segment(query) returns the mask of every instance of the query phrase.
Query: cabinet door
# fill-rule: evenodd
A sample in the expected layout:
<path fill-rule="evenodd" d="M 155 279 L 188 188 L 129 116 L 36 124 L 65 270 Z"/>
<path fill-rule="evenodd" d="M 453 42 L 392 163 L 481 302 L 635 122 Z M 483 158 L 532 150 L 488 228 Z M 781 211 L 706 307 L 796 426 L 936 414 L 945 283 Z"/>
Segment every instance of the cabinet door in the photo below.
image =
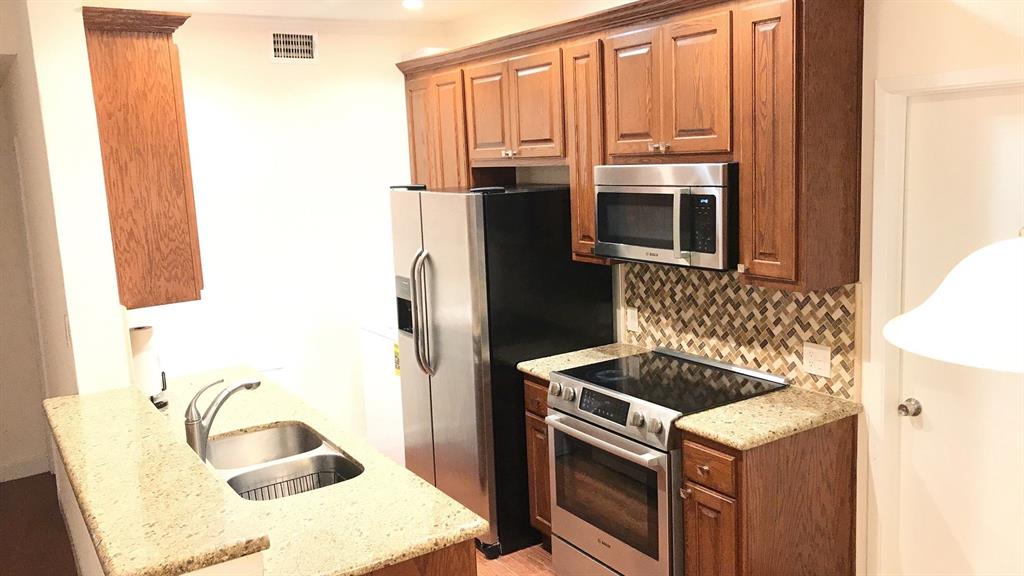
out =
<path fill-rule="evenodd" d="M 530 514 L 531 524 L 546 535 L 550 535 L 550 521 L 551 515 L 549 473 L 547 426 L 543 419 L 526 412 L 527 456 Z"/>
<path fill-rule="evenodd" d="M 790 0 L 739 8 L 735 15 L 737 42 L 736 84 L 739 95 L 738 110 L 740 143 L 738 156 L 743 173 L 740 183 L 740 258 L 750 275 L 783 280 L 795 280 L 797 227 L 795 165 L 795 111 L 793 5 Z"/>
<path fill-rule="evenodd" d="M 606 41 L 604 59 L 607 150 L 609 154 L 649 154 L 654 152 L 653 146 L 663 141 L 661 135 L 661 95 L 659 29 L 655 28 L 630 32 L 610 37 Z"/>
<path fill-rule="evenodd" d="M 411 184 L 433 185 L 433 181 L 431 172 L 432 162 L 430 151 L 431 130 L 429 119 L 430 105 L 428 101 L 430 83 L 428 78 L 406 81 L 406 99 L 410 162 Z"/>
<path fill-rule="evenodd" d="M 664 143 L 668 152 L 729 152 L 731 142 L 731 13 L 727 10 L 703 16 L 685 18 L 666 24 L 663 28 L 663 90 L 662 94 Z"/>
<path fill-rule="evenodd" d="M 470 160 L 487 159 L 499 159 L 503 157 L 503 152 L 511 148 L 508 117 L 508 71 L 507 62 L 502 62 L 465 69 L 468 144 Z"/>
<path fill-rule="evenodd" d="M 509 101 L 509 119 L 511 130 L 511 148 L 517 157 L 531 158 L 540 157 L 560 157 L 564 155 L 563 136 L 562 61 L 560 48 L 511 59 L 508 64 L 510 94 Z"/>
<path fill-rule="evenodd" d="M 430 80 L 430 105 L 432 165 L 434 177 L 430 184 L 434 187 L 465 187 L 469 186 L 466 145 L 465 114 L 462 70 L 456 70 L 451 72 L 434 75 Z"/>
<path fill-rule="evenodd" d="M 601 40 L 566 47 L 563 54 L 567 154 L 570 174 L 572 248 L 574 253 L 593 256 L 595 240 L 595 194 L 593 174 L 594 166 L 604 163 L 604 140 L 602 130 L 602 113 Z"/>
<path fill-rule="evenodd" d="M 684 559 L 686 576 L 733 576 L 737 574 L 737 561 L 738 551 L 736 505 L 734 500 L 703 488 L 696 484 L 687 482 L 685 488 L 688 492 L 688 496 L 684 501 Z"/>
<path fill-rule="evenodd" d="M 192 187 L 176 48 L 170 34 L 144 33 L 87 28 L 86 37 L 106 189 L 107 201 L 120 301 L 129 309 L 200 299 L 202 281 Z"/>

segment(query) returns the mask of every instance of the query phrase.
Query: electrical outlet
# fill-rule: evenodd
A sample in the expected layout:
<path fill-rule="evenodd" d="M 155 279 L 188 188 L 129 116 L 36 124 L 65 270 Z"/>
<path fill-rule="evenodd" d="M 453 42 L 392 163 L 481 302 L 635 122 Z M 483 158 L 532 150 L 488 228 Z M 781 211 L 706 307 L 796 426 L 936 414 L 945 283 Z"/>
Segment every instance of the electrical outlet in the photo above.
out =
<path fill-rule="evenodd" d="M 628 307 L 625 309 L 626 315 L 626 329 L 631 332 L 638 332 L 639 330 L 638 312 L 636 308 Z"/>
<path fill-rule="evenodd" d="M 810 342 L 804 342 L 802 366 L 804 370 L 809 373 L 829 378 L 831 378 L 831 351 L 830 347 Z"/>

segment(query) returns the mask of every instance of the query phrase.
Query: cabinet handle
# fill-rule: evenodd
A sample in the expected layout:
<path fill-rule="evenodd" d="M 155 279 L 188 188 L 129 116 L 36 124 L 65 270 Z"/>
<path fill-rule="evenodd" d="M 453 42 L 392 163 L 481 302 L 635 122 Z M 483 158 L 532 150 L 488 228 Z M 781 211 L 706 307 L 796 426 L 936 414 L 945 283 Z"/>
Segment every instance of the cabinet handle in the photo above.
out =
<path fill-rule="evenodd" d="M 702 464 L 701 465 L 697 465 L 696 468 L 697 472 L 702 475 L 706 475 L 709 474 L 710 470 L 709 466 Z"/>
<path fill-rule="evenodd" d="M 685 500 L 689 498 L 692 494 L 692 489 L 688 488 L 681 488 L 679 493 L 681 498 Z"/>
<path fill-rule="evenodd" d="M 650 152 L 654 152 L 658 150 L 659 148 L 659 144 L 654 143 L 650 143 L 649 146 L 649 150 Z"/>

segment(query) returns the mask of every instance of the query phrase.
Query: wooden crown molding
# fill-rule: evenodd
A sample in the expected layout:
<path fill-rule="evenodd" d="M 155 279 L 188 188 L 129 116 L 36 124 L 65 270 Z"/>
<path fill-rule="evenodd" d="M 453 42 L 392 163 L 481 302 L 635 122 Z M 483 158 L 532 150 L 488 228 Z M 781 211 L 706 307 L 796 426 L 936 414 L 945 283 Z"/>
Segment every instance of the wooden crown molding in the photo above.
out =
<path fill-rule="evenodd" d="M 140 10 L 134 10 L 84 6 L 83 11 L 83 19 L 86 30 L 97 31 L 124 32 L 171 34 L 185 22 L 191 15 L 186 13 L 163 12 Z"/>
<path fill-rule="evenodd" d="M 606 30 L 632 25 L 673 15 L 681 12 L 722 3 L 729 0 L 639 0 L 634 2 L 578 18 L 501 37 L 465 47 L 401 62 L 396 65 L 406 75 L 460 64 L 473 60 L 482 59 L 510 52 Z"/>

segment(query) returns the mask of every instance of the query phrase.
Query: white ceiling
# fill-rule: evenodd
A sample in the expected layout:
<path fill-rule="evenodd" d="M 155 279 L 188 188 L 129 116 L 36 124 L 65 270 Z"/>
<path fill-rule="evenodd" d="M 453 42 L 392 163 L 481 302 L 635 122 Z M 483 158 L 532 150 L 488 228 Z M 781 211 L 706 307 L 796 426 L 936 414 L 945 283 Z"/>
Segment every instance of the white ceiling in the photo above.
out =
<path fill-rule="evenodd" d="M 487 10 L 488 6 L 501 2 L 515 2 L 519 0 L 423 0 L 424 7 L 416 11 L 403 8 L 401 0 L 101 0 L 90 4 L 165 11 L 178 11 L 196 14 L 221 14 L 268 17 L 305 18 L 348 20 L 446 22 Z"/>

